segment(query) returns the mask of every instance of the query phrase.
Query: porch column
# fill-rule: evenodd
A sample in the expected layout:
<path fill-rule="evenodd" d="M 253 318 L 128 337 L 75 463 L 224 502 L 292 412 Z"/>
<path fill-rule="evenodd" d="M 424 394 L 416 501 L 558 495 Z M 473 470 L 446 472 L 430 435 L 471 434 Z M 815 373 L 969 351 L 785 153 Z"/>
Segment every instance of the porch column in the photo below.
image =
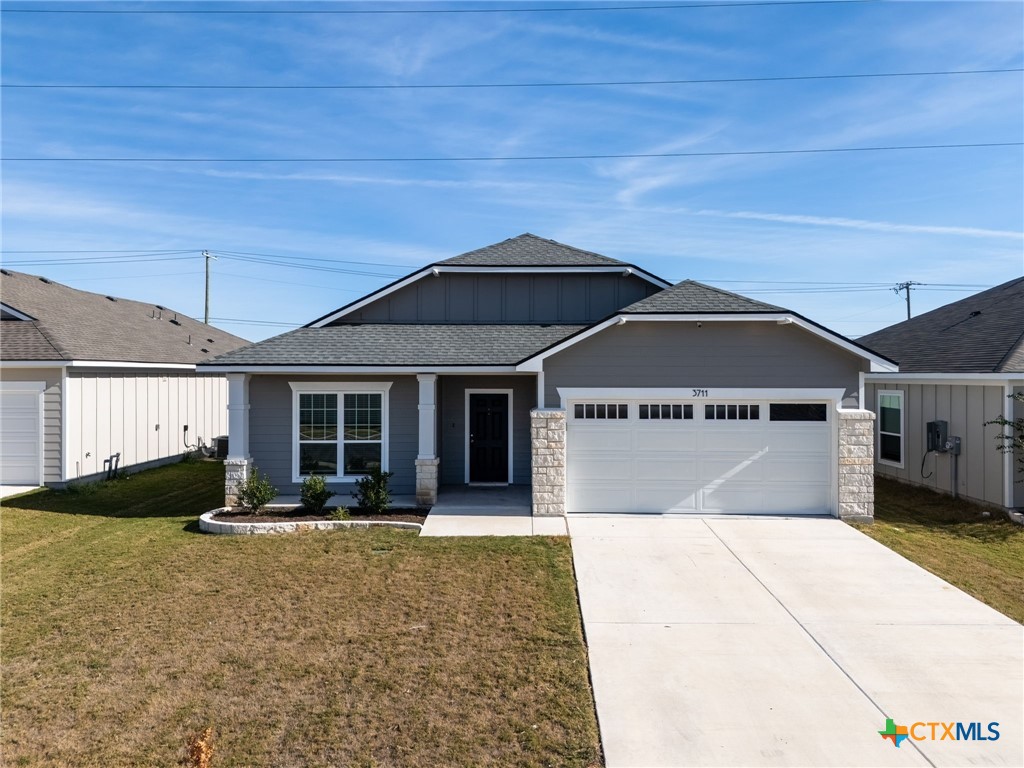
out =
<path fill-rule="evenodd" d="M 867 410 L 839 410 L 838 438 L 838 516 L 846 521 L 863 522 L 874 522 L 874 413 Z"/>
<path fill-rule="evenodd" d="M 418 417 L 418 453 L 416 461 L 416 495 L 418 504 L 428 506 L 435 504 L 437 500 L 439 459 L 437 455 L 436 427 L 437 423 L 436 392 L 437 374 L 417 374 L 419 388 Z"/>
<path fill-rule="evenodd" d="M 251 461 L 249 454 L 249 384 L 250 376 L 246 374 L 227 374 L 228 386 L 228 423 L 229 453 L 225 460 L 225 506 L 232 506 L 237 500 L 237 489 L 248 477 Z"/>
<path fill-rule="evenodd" d="M 565 514 L 566 458 L 566 413 L 563 409 L 531 409 L 531 453 L 532 511 L 534 516 L 560 516 Z"/>

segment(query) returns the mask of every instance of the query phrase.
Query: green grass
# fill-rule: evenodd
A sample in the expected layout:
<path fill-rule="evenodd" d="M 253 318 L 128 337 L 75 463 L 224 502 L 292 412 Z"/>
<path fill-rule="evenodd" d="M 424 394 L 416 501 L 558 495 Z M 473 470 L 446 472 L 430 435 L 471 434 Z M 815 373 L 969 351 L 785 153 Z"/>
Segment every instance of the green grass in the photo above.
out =
<path fill-rule="evenodd" d="M 1008 521 L 998 510 L 992 511 L 971 502 L 876 477 L 875 524 L 857 527 L 883 544 L 1015 620 L 1024 623 L 1024 528 Z"/>
<path fill-rule="evenodd" d="M 215 462 L 165 467 L 78 493 L 40 492 L 6 502 L 0 518 L 2 585 L 2 689 L 0 693 L 0 741 L 4 765 L 163 766 L 182 764 L 187 739 L 207 726 L 214 728 L 214 766 L 431 766 L 444 765 L 591 766 L 601 761 L 568 540 L 536 538 L 420 539 L 414 533 L 392 530 L 326 532 L 270 537 L 207 536 L 197 532 L 196 517 L 222 502 L 223 467 Z"/>

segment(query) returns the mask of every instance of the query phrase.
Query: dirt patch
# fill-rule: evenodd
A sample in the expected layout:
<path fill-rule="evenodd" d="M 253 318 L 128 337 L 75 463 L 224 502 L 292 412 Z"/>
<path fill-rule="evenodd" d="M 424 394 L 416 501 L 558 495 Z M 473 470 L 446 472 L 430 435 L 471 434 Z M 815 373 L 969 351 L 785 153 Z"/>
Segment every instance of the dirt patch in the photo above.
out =
<path fill-rule="evenodd" d="M 333 520 L 328 511 L 320 514 L 311 514 L 303 508 L 292 510 L 271 510 L 259 515 L 252 515 L 243 511 L 220 512 L 211 519 L 220 522 L 253 523 L 292 522 L 307 522 Z M 349 519 L 356 521 L 373 521 L 406 522 L 423 524 L 430 510 L 429 506 L 416 508 L 398 509 L 379 514 L 374 514 L 358 508 L 349 508 Z"/>

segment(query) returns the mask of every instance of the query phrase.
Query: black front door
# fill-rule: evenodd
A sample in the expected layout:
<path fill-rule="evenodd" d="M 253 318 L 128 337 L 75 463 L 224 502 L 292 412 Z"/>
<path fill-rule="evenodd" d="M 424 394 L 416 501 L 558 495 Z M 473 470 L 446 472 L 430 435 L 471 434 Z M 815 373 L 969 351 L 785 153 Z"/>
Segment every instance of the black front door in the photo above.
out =
<path fill-rule="evenodd" d="M 469 393 L 469 482 L 495 483 L 505 483 L 509 482 L 508 471 L 508 394 L 479 394 Z"/>

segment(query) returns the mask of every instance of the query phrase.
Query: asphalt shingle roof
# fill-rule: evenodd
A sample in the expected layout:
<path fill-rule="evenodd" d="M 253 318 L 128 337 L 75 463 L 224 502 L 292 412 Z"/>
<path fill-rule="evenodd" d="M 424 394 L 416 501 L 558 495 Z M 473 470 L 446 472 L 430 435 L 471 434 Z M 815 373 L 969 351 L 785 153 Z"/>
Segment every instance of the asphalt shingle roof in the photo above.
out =
<path fill-rule="evenodd" d="M 0 277 L 0 301 L 35 320 L 0 320 L 0 360 L 88 360 L 122 362 L 193 364 L 218 354 L 248 344 L 246 340 L 194 320 L 183 314 L 151 304 L 82 291 L 36 276 L 5 269 Z"/>
<path fill-rule="evenodd" d="M 690 280 L 685 280 L 673 286 L 630 305 L 619 311 L 623 313 L 641 314 L 660 313 L 734 313 L 787 312 L 785 308 L 761 302 L 730 292 Z"/>
<path fill-rule="evenodd" d="M 313 328 L 301 328 L 220 356 L 209 362 L 216 365 L 358 365 L 377 366 L 460 365 L 512 365 L 583 329 L 586 325 L 480 325 L 458 324 L 380 324 L 366 323 Z"/>
<path fill-rule="evenodd" d="M 624 262 L 592 252 L 580 249 L 528 233 L 444 260 L 437 264 L 457 266 L 610 266 L 620 265 L 627 266 Z"/>
<path fill-rule="evenodd" d="M 1017 278 L 1001 285 L 859 338 L 857 342 L 898 361 L 901 372 L 931 372 L 1024 373 L 1024 278 Z"/>

